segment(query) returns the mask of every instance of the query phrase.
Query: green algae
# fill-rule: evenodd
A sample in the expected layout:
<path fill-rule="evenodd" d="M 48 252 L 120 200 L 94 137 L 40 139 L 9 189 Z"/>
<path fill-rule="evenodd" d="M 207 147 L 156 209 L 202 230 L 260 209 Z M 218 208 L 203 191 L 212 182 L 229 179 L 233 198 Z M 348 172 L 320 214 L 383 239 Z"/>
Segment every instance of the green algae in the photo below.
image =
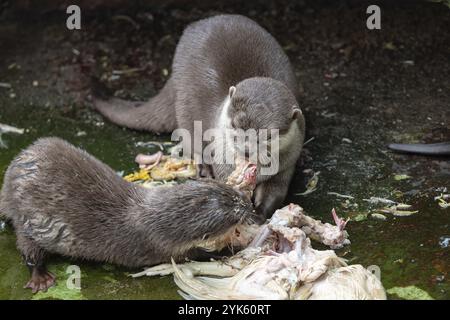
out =
<path fill-rule="evenodd" d="M 398 296 L 400 298 L 407 300 L 434 300 L 427 292 L 415 286 L 408 286 L 406 287 L 394 287 L 387 290 L 388 295 L 389 294 Z"/>

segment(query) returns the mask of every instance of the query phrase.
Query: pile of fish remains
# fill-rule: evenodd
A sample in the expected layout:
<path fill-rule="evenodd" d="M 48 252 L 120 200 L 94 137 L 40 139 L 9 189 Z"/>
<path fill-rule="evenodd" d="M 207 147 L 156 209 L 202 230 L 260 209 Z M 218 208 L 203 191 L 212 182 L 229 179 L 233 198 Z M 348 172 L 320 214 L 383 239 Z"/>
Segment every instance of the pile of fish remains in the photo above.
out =
<path fill-rule="evenodd" d="M 332 250 L 316 250 L 312 248 L 310 238 L 326 245 L 333 249 L 338 249 L 350 243 L 345 227 L 347 222 L 339 218 L 333 208 L 332 214 L 336 225 L 321 222 L 305 215 L 303 210 L 299 205 L 291 204 L 274 212 L 271 219 L 262 225 L 245 223 L 237 225 L 222 241 L 205 244 L 205 250 L 220 250 L 226 245 L 232 248 L 241 250 L 232 256 L 206 262 L 189 261 L 183 264 L 163 264 L 149 268 L 131 276 L 161 276 L 173 274 L 181 296 L 186 299 L 278 299 L 291 300 L 336 299 L 386 299 L 386 293 L 379 279 L 361 265 L 349 265 Z M 240 175 L 249 164 L 239 163 L 227 183 L 236 186 L 244 192 L 252 192 L 255 184 L 246 182 L 248 177 Z"/>

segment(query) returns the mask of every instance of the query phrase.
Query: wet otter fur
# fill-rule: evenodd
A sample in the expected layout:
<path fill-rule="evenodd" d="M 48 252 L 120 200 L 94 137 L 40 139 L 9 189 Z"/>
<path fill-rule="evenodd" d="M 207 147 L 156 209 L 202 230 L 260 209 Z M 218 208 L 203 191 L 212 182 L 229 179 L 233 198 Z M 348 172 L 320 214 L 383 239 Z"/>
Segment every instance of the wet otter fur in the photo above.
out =
<path fill-rule="evenodd" d="M 276 129 L 280 130 L 279 170 L 276 174 L 263 176 L 258 174 L 255 202 L 257 211 L 266 217 L 270 217 L 274 210 L 280 207 L 286 196 L 303 143 L 305 131 L 305 122 L 298 103 L 298 84 L 292 67 L 287 56 L 272 35 L 251 19 L 238 15 L 219 15 L 192 23 L 185 29 L 177 46 L 172 66 L 172 74 L 161 91 L 147 102 L 134 102 L 117 99 L 105 100 L 94 99 L 94 108 L 113 123 L 133 129 L 157 132 L 170 132 L 178 128 L 188 129 L 194 137 L 194 121 L 201 121 L 203 131 L 211 128 L 232 129 L 256 129 Z M 201 172 L 224 181 L 233 169 L 232 165 L 215 164 L 211 166 L 201 166 Z M 201 157 L 204 145 L 199 144 L 201 149 L 192 151 Z"/>
<path fill-rule="evenodd" d="M 173 186 L 148 189 L 125 181 L 109 167 L 86 152 L 58 138 L 41 138 L 21 152 L 12 162 L 6 172 L 0 196 L 0 211 L 14 226 L 17 237 L 17 246 L 31 270 L 32 277 L 27 286 L 34 291 L 45 290 L 54 283 L 54 277 L 45 269 L 45 258 L 49 252 L 70 257 L 112 263 L 130 267 L 141 267 L 170 261 L 171 257 L 180 260 L 188 256 L 192 258 L 196 255 L 196 246 L 206 240 L 226 233 L 238 223 L 250 217 L 253 211 L 252 203 L 244 194 L 225 184 L 214 180 L 194 180 Z"/>

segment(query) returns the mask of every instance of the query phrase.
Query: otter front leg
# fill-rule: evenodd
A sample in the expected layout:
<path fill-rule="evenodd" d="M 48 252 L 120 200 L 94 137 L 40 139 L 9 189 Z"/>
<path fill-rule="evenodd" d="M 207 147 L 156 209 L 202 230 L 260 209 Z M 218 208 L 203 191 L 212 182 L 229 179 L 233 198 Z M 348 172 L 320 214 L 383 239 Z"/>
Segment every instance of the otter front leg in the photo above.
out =
<path fill-rule="evenodd" d="M 207 164 L 198 164 L 197 167 L 197 177 L 202 178 L 209 178 L 213 179 L 215 178 L 212 166 Z"/>
<path fill-rule="evenodd" d="M 55 277 L 52 273 L 48 272 L 45 266 L 44 260 L 46 255 L 46 252 L 38 246 L 35 242 L 24 235 L 20 232 L 17 232 L 17 247 L 21 252 L 25 262 L 30 271 L 31 278 L 23 288 L 30 288 L 32 291 L 32 293 L 36 293 L 40 291 L 46 292 L 51 286 L 55 285 Z"/>
<path fill-rule="evenodd" d="M 282 206 L 283 202 L 286 197 L 291 179 L 293 174 L 293 170 L 286 170 L 288 171 L 281 172 L 269 179 L 258 184 L 256 187 L 254 195 L 254 202 L 256 210 L 259 216 L 266 219 L 271 217 L 275 210 L 280 208 Z"/>

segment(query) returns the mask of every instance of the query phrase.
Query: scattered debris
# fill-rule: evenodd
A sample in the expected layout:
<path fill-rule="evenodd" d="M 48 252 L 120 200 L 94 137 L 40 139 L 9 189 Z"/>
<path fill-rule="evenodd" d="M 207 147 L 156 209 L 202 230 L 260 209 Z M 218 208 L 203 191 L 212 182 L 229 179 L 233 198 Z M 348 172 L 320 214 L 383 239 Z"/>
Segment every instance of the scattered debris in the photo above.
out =
<path fill-rule="evenodd" d="M 314 140 L 315 138 L 316 137 L 311 137 L 311 138 L 307 140 L 307 141 L 303 143 L 303 147 L 304 146 L 308 144 Z"/>
<path fill-rule="evenodd" d="M 7 66 L 8 70 L 19 69 L 21 69 L 21 66 L 16 63 L 13 63 Z"/>
<path fill-rule="evenodd" d="M 394 178 L 397 181 L 406 180 L 411 178 L 411 176 L 404 174 L 396 174 L 395 173 Z"/>
<path fill-rule="evenodd" d="M 78 131 L 76 134 L 77 138 L 78 137 L 86 136 L 88 134 L 84 131 Z"/>
<path fill-rule="evenodd" d="M 352 143 L 352 140 L 351 140 L 347 138 L 342 138 L 342 142 L 350 144 Z"/>
<path fill-rule="evenodd" d="M 348 199 L 344 199 L 346 200 L 341 203 L 341 206 L 346 209 L 352 209 L 356 210 L 360 207 L 359 206 L 357 203 L 353 203 Z"/>
<path fill-rule="evenodd" d="M 419 212 L 418 210 L 414 211 L 405 210 L 408 209 L 412 206 L 405 204 L 397 204 L 399 205 L 394 205 L 387 207 L 385 207 L 381 209 L 376 209 L 379 211 L 383 213 L 387 213 L 392 214 L 395 216 L 409 216 L 415 214 Z"/>
<path fill-rule="evenodd" d="M 113 82 L 111 81 L 115 81 L 120 79 L 120 76 L 118 75 L 114 75 L 114 74 L 108 77 L 108 81 Z"/>
<path fill-rule="evenodd" d="M 0 82 L 0 88 L 4 88 L 8 89 L 12 88 L 11 84 L 3 82 Z"/>
<path fill-rule="evenodd" d="M 121 21 L 125 21 L 129 23 L 136 29 L 140 29 L 140 25 L 130 17 L 125 15 L 116 15 L 112 17 L 112 20 L 118 21 L 123 20 Z"/>
<path fill-rule="evenodd" d="M 378 197 L 370 197 L 370 199 L 364 199 L 362 200 L 370 203 L 373 204 L 383 204 L 394 205 L 398 203 L 392 200 L 387 199 Z"/>
<path fill-rule="evenodd" d="M 335 72 L 330 72 L 332 73 L 325 73 L 324 76 L 326 79 L 334 79 L 338 77 L 339 75 L 339 74 Z"/>
<path fill-rule="evenodd" d="M 354 199 L 354 197 L 350 195 L 341 194 L 334 192 L 327 192 L 328 195 L 333 195 L 339 198 L 350 199 L 350 200 Z"/>
<path fill-rule="evenodd" d="M 321 112 L 321 116 L 325 118 L 332 118 L 337 116 L 339 114 L 336 112 L 329 113 L 326 109 L 325 111 Z"/>
<path fill-rule="evenodd" d="M 390 289 L 387 290 L 387 293 L 392 295 L 396 295 L 401 298 L 407 300 L 434 300 L 427 292 L 415 286 L 409 286 L 405 287 L 394 287 Z"/>
<path fill-rule="evenodd" d="M 396 206 L 396 209 L 400 210 L 404 210 L 409 209 L 412 207 L 411 205 L 402 203 L 398 203 Z"/>
<path fill-rule="evenodd" d="M 0 132 L 1 134 L 6 133 L 13 133 L 22 134 L 24 133 L 24 129 L 0 123 Z"/>
<path fill-rule="evenodd" d="M 446 201 L 450 199 L 450 194 L 442 194 L 439 196 L 437 196 L 433 199 L 436 201 L 438 201 L 438 205 L 443 209 L 446 209 L 450 207 L 450 202 Z"/>
<path fill-rule="evenodd" d="M 411 66 L 415 66 L 413 65 L 415 64 L 413 60 L 405 60 L 401 62 L 405 65 Z"/>
<path fill-rule="evenodd" d="M 128 68 L 130 69 L 114 70 L 113 69 L 112 74 L 117 76 L 129 74 L 137 72 L 145 71 L 145 68 Z"/>
<path fill-rule="evenodd" d="M 450 236 L 442 236 L 441 238 L 440 236 L 439 244 L 441 247 L 442 248 L 448 248 L 450 245 Z"/>
<path fill-rule="evenodd" d="M 370 203 L 371 204 L 381 204 L 388 205 L 384 207 L 375 210 L 383 213 L 387 213 L 392 214 L 395 216 L 408 216 L 419 212 L 417 211 L 409 211 L 409 210 L 412 206 L 408 204 L 402 203 L 397 202 L 389 199 L 377 197 L 372 197 L 369 199 L 362 199 L 365 201 Z"/>
<path fill-rule="evenodd" d="M 24 129 L 15 127 L 8 125 L 0 123 L 0 148 L 7 148 L 7 144 L 2 140 L 2 135 L 6 133 L 11 133 L 22 134 L 24 133 Z"/>
<path fill-rule="evenodd" d="M 387 219 L 388 218 L 384 215 L 379 213 L 372 213 L 371 216 L 371 218 L 378 220 L 382 220 L 383 221 Z"/>
<path fill-rule="evenodd" d="M 394 197 L 398 199 L 403 198 L 404 194 L 401 190 L 397 190 L 397 189 L 393 191 L 391 192 L 393 193 L 391 193 Z"/>
<path fill-rule="evenodd" d="M 320 171 L 316 171 L 318 172 L 314 172 L 313 175 L 309 180 L 306 186 L 306 191 L 302 193 L 298 193 L 295 195 L 299 195 L 304 196 L 310 194 L 315 191 L 317 190 L 317 186 L 319 181 L 319 177 Z"/>
<path fill-rule="evenodd" d="M 389 50 L 397 50 L 397 47 L 392 43 L 394 42 L 387 42 L 383 44 L 383 48 Z"/>

